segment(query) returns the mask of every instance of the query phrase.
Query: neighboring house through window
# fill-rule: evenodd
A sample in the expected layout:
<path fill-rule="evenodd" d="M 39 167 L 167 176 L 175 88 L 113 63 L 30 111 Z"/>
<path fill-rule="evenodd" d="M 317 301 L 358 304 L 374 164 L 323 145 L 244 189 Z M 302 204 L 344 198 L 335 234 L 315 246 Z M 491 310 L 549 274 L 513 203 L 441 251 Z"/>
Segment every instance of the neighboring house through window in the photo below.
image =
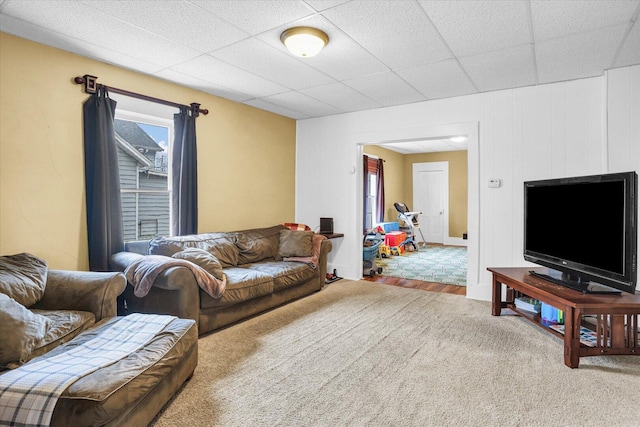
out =
<path fill-rule="evenodd" d="M 119 101 L 115 116 L 114 127 L 116 138 L 121 189 L 124 241 L 148 239 L 163 235 L 170 235 L 170 202 L 169 169 L 170 143 L 173 137 L 173 120 L 166 117 L 161 117 L 129 111 L 120 108 Z"/>

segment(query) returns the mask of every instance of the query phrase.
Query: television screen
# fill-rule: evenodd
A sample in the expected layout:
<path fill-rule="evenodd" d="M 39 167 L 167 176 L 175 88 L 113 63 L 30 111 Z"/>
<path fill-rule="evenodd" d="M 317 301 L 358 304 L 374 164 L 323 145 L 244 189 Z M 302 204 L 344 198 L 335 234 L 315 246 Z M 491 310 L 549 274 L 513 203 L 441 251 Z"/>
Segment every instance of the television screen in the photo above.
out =
<path fill-rule="evenodd" d="M 636 196 L 637 176 L 634 172 L 525 182 L 525 196 L 524 253 L 525 259 L 564 273 L 564 283 L 588 292 L 590 281 L 617 289 L 633 293 L 636 285 L 637 231 L 637 200 Z"/>

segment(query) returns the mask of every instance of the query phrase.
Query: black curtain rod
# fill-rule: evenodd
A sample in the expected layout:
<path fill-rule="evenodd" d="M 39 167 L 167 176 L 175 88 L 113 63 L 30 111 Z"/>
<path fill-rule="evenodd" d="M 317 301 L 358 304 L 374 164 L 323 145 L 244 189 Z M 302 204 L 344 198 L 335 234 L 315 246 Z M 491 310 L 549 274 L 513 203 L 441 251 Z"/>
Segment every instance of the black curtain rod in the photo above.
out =
<path fill-rule="evenodd" d="M 96 93 L 100 85 L 107 88 L 109 92 L 116 93 L 144 100 L 179 108 L 190 108 L 196 117 L 201 113 L 206 116 L 209 112 L 208 109 L 201 109 L 199 103 L 191 103 L 191 105 L 186 105 L 144 95 L 125 90 L 112 87 L 96 83 L 97 77 L 88 75 L 84 75 L 83 77 L 75 77 L 73 81 L 77 84 L 84 84 L 84 89 L 85 93 Z"/>

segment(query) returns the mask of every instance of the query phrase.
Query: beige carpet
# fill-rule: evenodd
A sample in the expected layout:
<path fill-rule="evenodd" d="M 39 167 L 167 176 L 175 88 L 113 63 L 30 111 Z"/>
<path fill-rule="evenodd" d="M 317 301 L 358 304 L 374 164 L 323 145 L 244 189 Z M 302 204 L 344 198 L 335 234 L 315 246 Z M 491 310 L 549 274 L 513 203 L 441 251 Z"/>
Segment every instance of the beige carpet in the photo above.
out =
<path fill-rule="evenodd" d="M 460 296 L 401 288 L 369 282 L 340 280 L 311 296 L 203 338 L 199 342 L 199 364 L 193 377 L 157 419 L 154 426 L 480 426 L 640 426 L 640 357 L 620 356 L 582 358 L 579 370 L 564 366 L 561 341 L 516 316 L 491 317 L 489 302 L 472 301 Z"/>

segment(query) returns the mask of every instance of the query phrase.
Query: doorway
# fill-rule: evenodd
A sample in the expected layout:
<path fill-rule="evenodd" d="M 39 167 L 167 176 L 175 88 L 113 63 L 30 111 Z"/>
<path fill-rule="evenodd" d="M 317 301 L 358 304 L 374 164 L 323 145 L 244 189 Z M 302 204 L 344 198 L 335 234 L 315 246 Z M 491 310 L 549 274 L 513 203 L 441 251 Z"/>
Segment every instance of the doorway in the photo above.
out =
<path fill-rule="evenodd" d="M 462 245 L 467 247 L 467 282 L 466 293 L 467 297 L 474 298 L 480 290 L 477 285 L 479 281 L 479 202 L 479 148 L 478 139 L 479 135 L 478 122 L 468 122 L 448 125 L 369 131 L 354 134 L 357 148 L 356 153 L 357 158 L 354 170 L 357 174 L 357 182 L 361 184 L 363 171 L 360 165 L 363 152 L 363 147 L 373 145 L 377 146 L 395 143 L 417 142 L 425 140 L 438 140 L 463 134 L 468 136 L 467 176 L 464 180 L 467 184 L 467 203 L 468 215 L 465 227 L 464 237 L 451 237 L 445 232 L 443 238 L 445 245 Z M 362 186 L 358 185 L 356 189 L 357 210 L 355 214 L 359 224 L 362 220 Z M 362 251 L 358 246 L 357 251 L 358 263 L 361 263 Z M 407 198 L 411 197 L 412 193 L 408 193 Z"/>

